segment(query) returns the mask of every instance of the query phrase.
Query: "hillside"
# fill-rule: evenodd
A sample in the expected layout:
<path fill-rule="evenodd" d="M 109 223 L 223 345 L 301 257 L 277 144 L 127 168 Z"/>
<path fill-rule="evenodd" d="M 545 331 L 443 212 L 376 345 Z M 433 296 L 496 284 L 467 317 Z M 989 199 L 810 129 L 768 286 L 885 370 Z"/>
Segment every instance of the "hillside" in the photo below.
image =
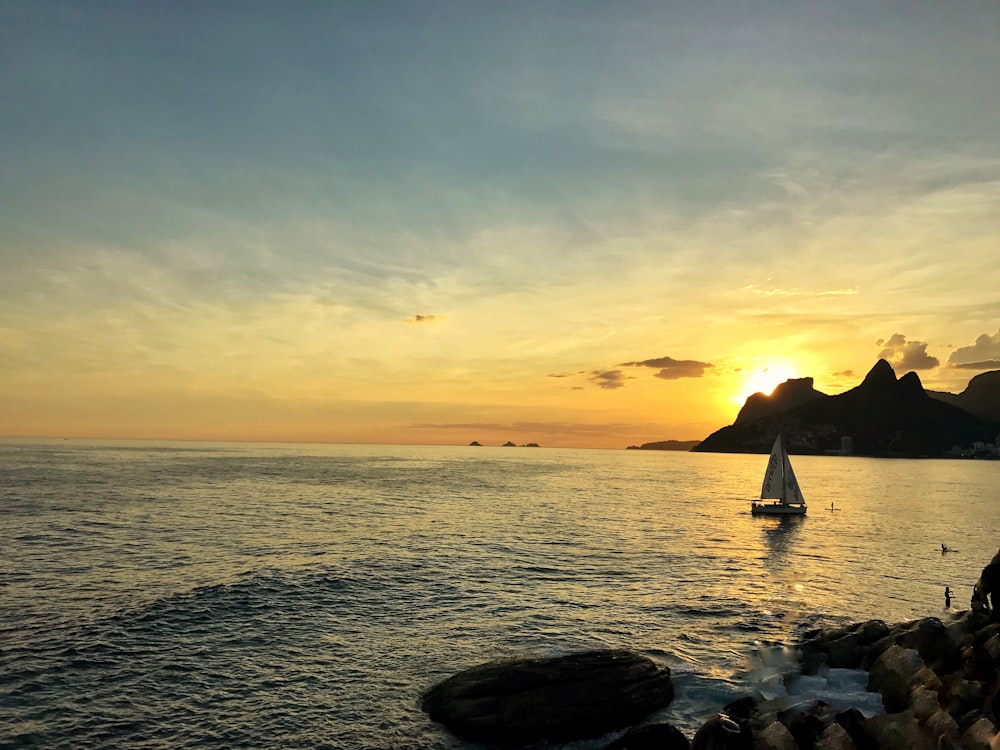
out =
<path fill-rule="evenodd" d="M 786 443 L 793 452 L 817 454 L 840 451 L 842 438 L 849 437 L 856 455 L 912 457 L 943 456 L 955 446 L 971 446 L 977 442 L 992 443 L 1000 430 L 1000 423 L 971 413 L 937 394 L 925 392 L 917 373 L 911 371 L 898 380 L 889 362 L 879 360 L 858 386 L 839 395 L 828 396 L 812 389 L 812 378 L 787 381 L 770 396 L 756 394 L 747 401 L 733 425 L 718 430 L 692 450 L 702 452 L 734 452 L 767 453 L 778 431 L 784 435 Z M 960 403 L 993 404 L 1000 395 L 1000 378 L 989 377 L 982 380 L 973 390 L 975 399 L 958 397 Z"/>
<path fill-rule="evenodd" d="M 638 446 L 628 446 L 627 450 L 659 450 L 690 451 L 701 442 L 696 440 L 688 441 L 667 440 L 663 441 L 645 443 Z"/>

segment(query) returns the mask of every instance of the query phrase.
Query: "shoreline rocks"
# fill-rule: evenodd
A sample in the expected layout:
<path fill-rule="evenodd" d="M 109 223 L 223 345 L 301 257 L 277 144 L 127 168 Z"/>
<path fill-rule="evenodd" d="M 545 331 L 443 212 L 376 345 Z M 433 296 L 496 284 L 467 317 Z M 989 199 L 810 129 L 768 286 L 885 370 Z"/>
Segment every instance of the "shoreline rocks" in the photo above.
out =
<path fill-rule="evenodd" d="M 642 720 L 672 702 L 674 691 L 669 670 L 632 650 L 604 650 L 547 658 L 506 660 L 479 665 L 446 679 L 423 694 L 422 708 L 432 717 L 460 736 L 486 743 L 560 742 L 601 736 L 627 728 L 606 750 L 807 750 L 818 747 L 839 750 L 1000 750 L 1000 614 L 973 600 L 974 607 L 947 618 L 927 617 L 890 626 L 879 619 L 805 633 L 798 646 L 799 667 L 783 676 L 789 684 L 816 675 L 832 676 L 839 670 L 865 670 L 868 691 L 880 696 L 885 713 L 862 712 L 857 706 L 838 711 L 821 700 L 745 697 L 730 703 L 702 724 L 691 741 L 668 722 Z M 981 577 L 976 589 L 997 591 Z M 1000 563 L 1000 551 L 990 564 Z"/>
<path fill-rule="evenodd" d="M 669 669 L 640 654 L 624 650 L 600 650 L 547 658 L 527 658 L 489 662 L 463 671 L 437 684 L 424 694 L 421 705 L 430 718 L 443 724 L 456 734 L 476 741 L 494 743 L 519 743 L 543 741 L 565 741 L 599 736 L 634 724 L 672 701 L 674 692 Z"/>

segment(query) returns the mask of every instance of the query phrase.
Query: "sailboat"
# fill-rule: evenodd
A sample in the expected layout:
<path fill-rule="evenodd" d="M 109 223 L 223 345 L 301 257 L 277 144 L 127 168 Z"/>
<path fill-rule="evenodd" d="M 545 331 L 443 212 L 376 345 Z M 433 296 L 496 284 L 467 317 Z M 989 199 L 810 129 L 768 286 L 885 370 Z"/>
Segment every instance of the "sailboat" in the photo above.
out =
<path fill-rule="evenodd" d="M 775 502 L 752 502 L 751 511 L 752 515 L 772 515 L 776 516 L 795 515 L 806 515 L 806 505 L 790 462 L 787 452 L 782 444 L 780 433 L 774 443 L 765 473 L 760 496 L 762 501 L 771 500 Z"/>

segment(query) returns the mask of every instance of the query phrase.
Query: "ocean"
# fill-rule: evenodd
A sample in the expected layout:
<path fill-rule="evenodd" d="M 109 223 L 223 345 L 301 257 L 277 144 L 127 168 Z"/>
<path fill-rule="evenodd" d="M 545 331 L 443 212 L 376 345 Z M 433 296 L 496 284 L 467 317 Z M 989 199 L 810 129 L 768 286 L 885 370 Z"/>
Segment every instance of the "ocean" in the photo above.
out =
<path fill-rule="evenodd" d="M 240 444 L 0 439 L 0 748 L 473 748 L 424 716 L 418 704 L 422 690 L 459 670 L 498 657 L 560 654 L 606 646 L 636 649 L 671 668 L 678 698 L 655 717 L 673 722 L 689 735 L 732 698 L 782 689 L 780 675 L 793 667 L 790 647 L 805 629 L 874 618 L 892 622 L 950 614 L 944 610 L 944 586 L 955 592 L 954 608 L 966 609 L 973 582 L 1000 545 L 997 522 L 1000 462 L 792 456 L 810 513 L 799 520 L 751 517 L 748 504 L 759 490 L 767 456 L 532 448 Z M 869 701 L 856 681 L 844 675 L 810 687 L 846 701 Z M 556 747 L 596 749 L 614 736 Z"/>

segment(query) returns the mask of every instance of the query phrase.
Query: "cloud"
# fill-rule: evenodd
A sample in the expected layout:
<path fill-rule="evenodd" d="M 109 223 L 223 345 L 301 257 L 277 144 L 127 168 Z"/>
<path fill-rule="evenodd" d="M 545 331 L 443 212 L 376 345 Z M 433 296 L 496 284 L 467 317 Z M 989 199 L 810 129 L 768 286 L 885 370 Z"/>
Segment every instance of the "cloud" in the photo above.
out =
<path fill-rule="evenodd" d="M 714 366 L 712 364 L 689 360 L 676 360 L 670 357 L 661 357 L 646 360 L 621 363 L 621 367 L 644 367 L 659 368 L 659 372 L 654 377 L 670 380 L 688 377 L 701 377 L 705 374 L 705 370 Z"/>
<path fill-rule="evenodd" d="M 594 371 L 589 380 L 604 389 L 615 389 L 623 387 L 626 378 L 620 370 L 613 370 L 609 371 Z"/>
<path fill-rule="evenodd" d="M 907 341 L 905 335 L 896 333 L 887 340 L 880 339 L 875 342 L 876 346 L 883 347 L 878 357 L 886 360 L 896 368 L 900 368 L 906 371 L 913 370 L 928 370 L 940 366 L 940 360 L 926 353 L 927 343 L 918 341 Z"/>
<path fill-rule="evenodd" d="M 412 324 L 431 323 L 442 318 L 444 316 L 417 314 L 407 320 L 407 322 Z"/>
<path fill-rule="evenodd" d="M 854 375 L 854 371 L 851 369 L 841 371 L 832 373 L 833 377 L 851 377 Z"/>
<path fill-rule="evenodd" d="M 809 297 L 821 297 L 854 295 L 858 294 L 857 288 L 843 288 L 813 291 L 797 289 L 788 289 L 768 287 L 769 288 L 762 288 L 754 283 L 743 288 L 751 294 L 782 297 L 796 297 L 800 296 Z"/>
<path fill-rule="evenodd" d="M 982 334 L 977 337 L 973 345 L 957 348 L 949 357 L 948 362 L 950 367 L 961 369 L 982 370 L 988 370 L 1000 368 L 1000 330 L 994 335 Z"/>

